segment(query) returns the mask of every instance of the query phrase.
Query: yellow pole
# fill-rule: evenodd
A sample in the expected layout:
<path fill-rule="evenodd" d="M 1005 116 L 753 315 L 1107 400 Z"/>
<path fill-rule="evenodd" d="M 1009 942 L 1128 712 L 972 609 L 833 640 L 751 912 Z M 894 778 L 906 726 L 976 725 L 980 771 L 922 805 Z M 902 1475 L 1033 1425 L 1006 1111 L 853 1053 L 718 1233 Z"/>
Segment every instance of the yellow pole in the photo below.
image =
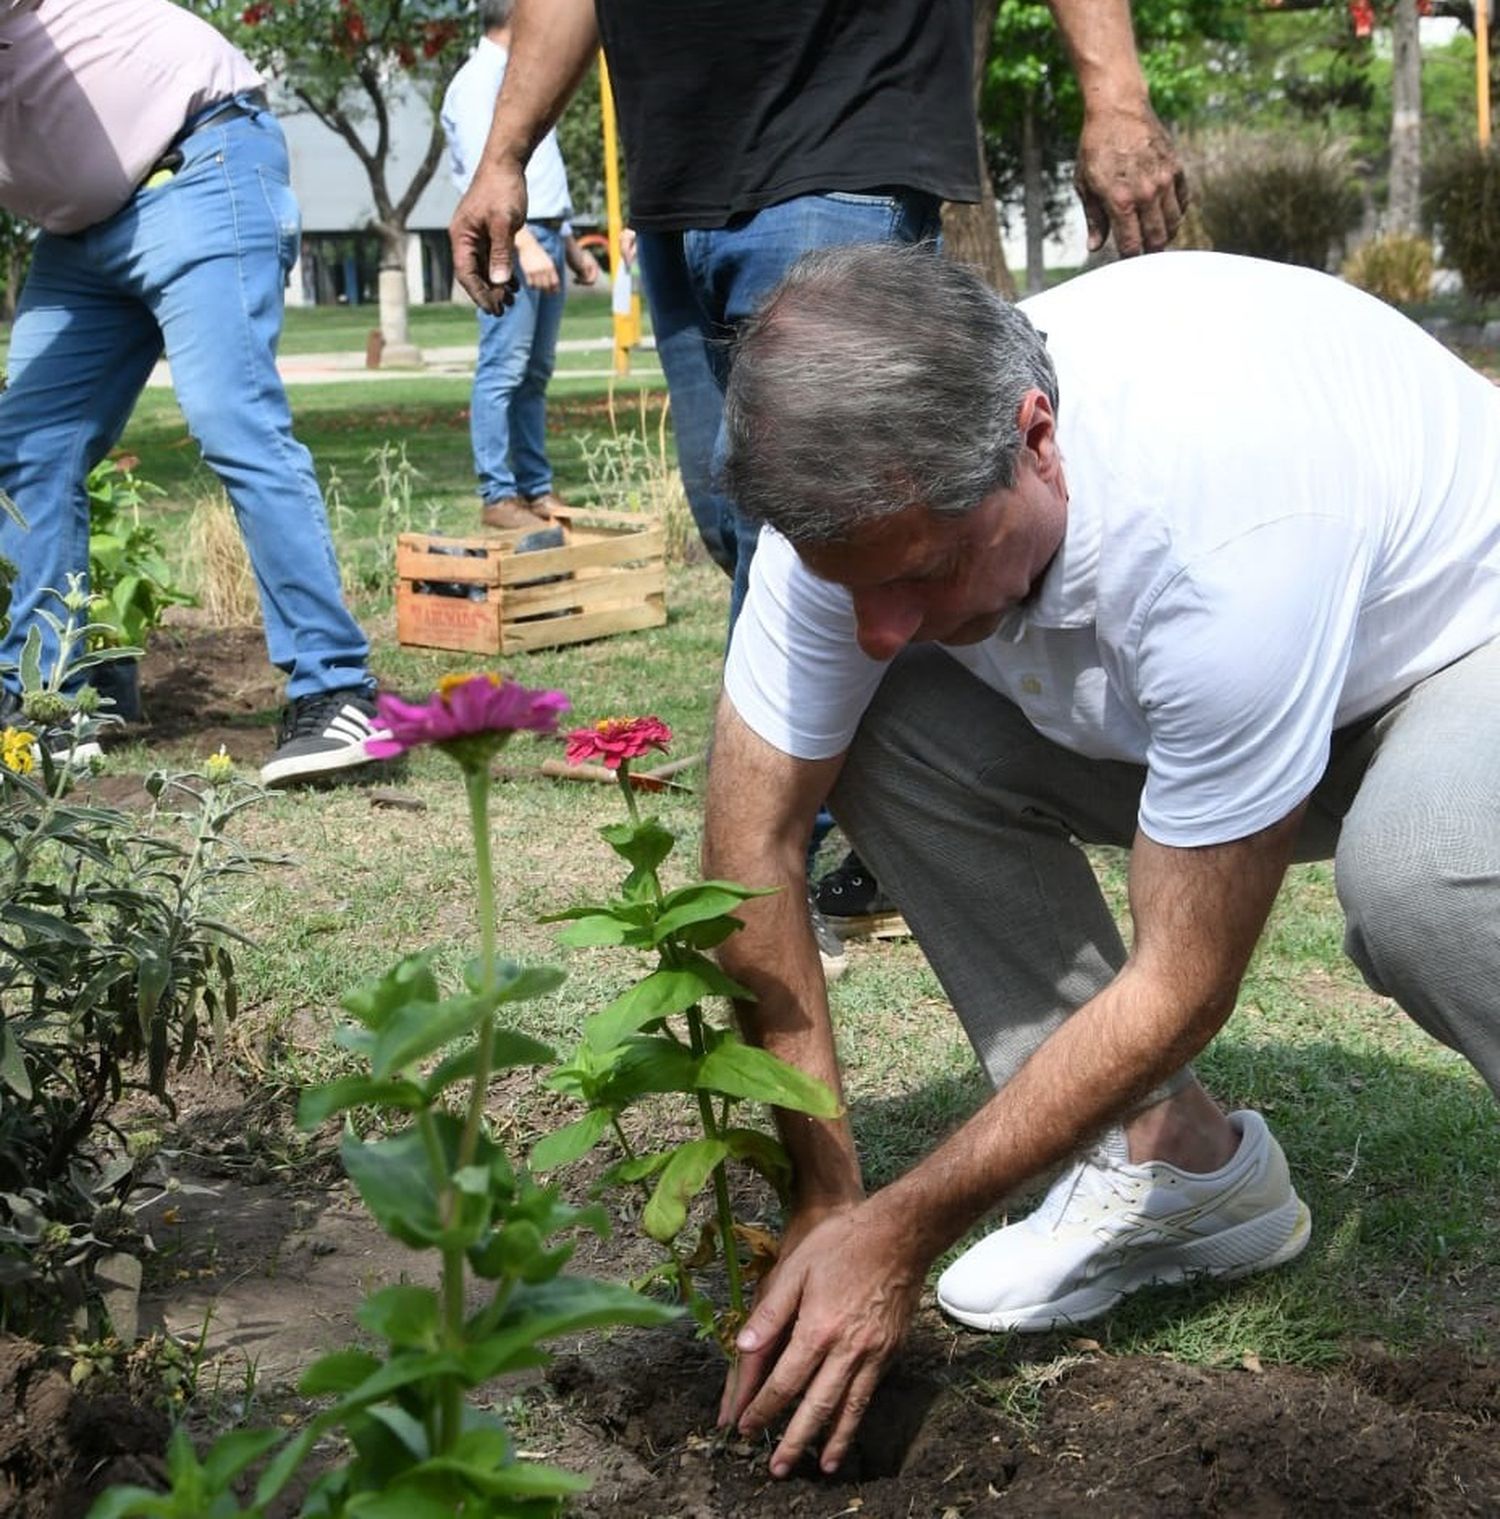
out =
<path fill-rule="evenodd" d="M 605 172 L 608 252 L 613 294 L 613 368 L 618 375 L 629 374 L 629 351 L 640 339 L 640 303 L 633 291 L 630 272 L 625 266 L 621 249 L 623 228 L 615 110 L 606 59 L 601 50 L 599 60 Z"/>
<path fill-rule="evenodd" d="M 1489 0 L 1475 0 L 1474 9 L 1476 49 L 1476 84 L 1478 127 L 1478 142 L 1481 149 L 1488 149 L 1491 141 L 1489 32 Z"/>

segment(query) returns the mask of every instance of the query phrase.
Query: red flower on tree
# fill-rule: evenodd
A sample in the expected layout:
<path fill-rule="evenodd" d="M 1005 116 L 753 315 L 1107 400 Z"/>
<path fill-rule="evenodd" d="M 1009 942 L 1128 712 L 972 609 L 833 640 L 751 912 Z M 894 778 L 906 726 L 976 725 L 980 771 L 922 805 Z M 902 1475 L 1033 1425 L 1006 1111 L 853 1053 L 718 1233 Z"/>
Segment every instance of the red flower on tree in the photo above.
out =
<path fill-rule="evenodd" d="M 665 752 L 672 739 L 671 729 L 656 716 L 630 718 L 607 718 L 590 727 L 575 729 L 567 735 L 565 757 L 568 764 L 577 765 L 595 760 L 611 770 L 619 769 L 622 763 L 638 759 L 653 749 Z"/>

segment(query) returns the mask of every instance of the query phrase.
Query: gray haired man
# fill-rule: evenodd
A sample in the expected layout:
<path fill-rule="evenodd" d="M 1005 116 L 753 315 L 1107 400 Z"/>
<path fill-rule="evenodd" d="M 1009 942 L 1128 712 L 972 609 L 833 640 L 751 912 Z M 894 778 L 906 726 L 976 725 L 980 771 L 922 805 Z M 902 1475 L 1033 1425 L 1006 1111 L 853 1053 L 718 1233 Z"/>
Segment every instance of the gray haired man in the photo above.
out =
<path fill-rule="evenodd" d="M 1299 1254 L 1311 1228 L 1278 1145 L 1256 1113 L 1223 1113 L 1187 1066 L 1224 1023 L 1289 862 L 1333 856 L 1350 955 L 1368 980 L 1500 1089 L 1500 774 L 1500 393 L 1394 311 L 1327 276 L 1223 255 L 1184 253 L 1105 267 L 1013 308 L 965 269 L 884 246 L 819 253 L 800 262 L 740 338 L 727 402 L 732 493 L 767 524 L 727 665 L 710 781 L 705 852 L 709 872 L 787 889 L 745 907 L 746 928 L 721 950 L 727 969 L 760 999 L 740 1012 L 752 1038 L 837 1086 L 838 1056 L 802 904 L 803 842 L 822 796 L 905 912 L 996 1088 L 993 1098 L 908 1174 L 867 1198 L 847 1124 L 781 1115 L 797 1181 L 782 1257 L 739 1341 L 743 1359 L 720 1415 L 751 1433 L 798 1403 L 771 1461 L 778 1476 L 823 1435 L 822 1465 L 837 1467 L 936 1257 L 1019 1184 L 1074 1157 L 1034 1216 L 981 1239 L 938 1282 L 944 1311 L 975 1328 L 1038 1331 L 1090 1319 L 1145 1283 L 1263 1271 Z M 1079 842 L 1129 846 L 1132 946 L 1126 952 Z"/>

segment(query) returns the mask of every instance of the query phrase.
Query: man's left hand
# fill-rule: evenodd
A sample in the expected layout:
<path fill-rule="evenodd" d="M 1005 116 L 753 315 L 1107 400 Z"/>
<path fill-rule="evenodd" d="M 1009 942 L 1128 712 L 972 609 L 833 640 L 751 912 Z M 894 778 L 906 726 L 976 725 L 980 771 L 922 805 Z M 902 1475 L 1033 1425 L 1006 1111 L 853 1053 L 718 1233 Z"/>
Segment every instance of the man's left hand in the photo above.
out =
<path fill-rule="evenodd" d="M 1162 250 L 1171 241 L 1188 206 L 1188 191 L 1185 175 L 1170 136 L 1147 104 L 1136 108 L 1094 112 L 1086 118 L 1080 142 L 1075 178 L 1088 223 L 1090 252 L 1100 249 L 1111 232 L 1121 257 Z"/>
<path fill-rule="evenodd" d="M 579 285 L 587 287 L 595 284 L 600 274 L 600 267 L 593 254 L 586 249 L 579 248 L 569 259 L 569 265 L 575 280 Z"/>
<path fill-rule="evenodd" d="M 888 1220 L 879 1196 L 824 1219 L 796 1243 L 770 1276 L 738 1340 L 739 1360 L 720 1411 L 720 1421 L 751 1437 L 767 1427 L 794 1401 L 798 1405 L 770 1460 L 772 1476 L 787 1477 L 805 1450 L 815 1447 L 820 1431 L 827 1430 L 819 1462 L 824 1472 L 835 1472 L 844 1458 L 885 1367 L 904 1336 L 920 1294 L 928 1263 L 910 1259 L 910 1230 Z"/>

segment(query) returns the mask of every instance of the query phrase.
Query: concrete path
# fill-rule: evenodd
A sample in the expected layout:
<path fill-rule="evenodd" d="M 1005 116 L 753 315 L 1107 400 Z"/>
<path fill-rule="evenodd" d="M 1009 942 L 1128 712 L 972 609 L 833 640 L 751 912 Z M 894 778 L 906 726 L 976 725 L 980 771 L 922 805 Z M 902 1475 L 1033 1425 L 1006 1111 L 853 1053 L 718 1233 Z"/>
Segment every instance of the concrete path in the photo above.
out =
<path fill-rule="evenodd" d="M 366 381 L 419 380 L 424 378 L 473 376 L 478 346 L 471 344 L 423 348 L 424 368 L 367 369 L 363 352 L 353 351 L 287 354 L 278 359 L 278 369 L 286 385 Z M 613 339 L 607 337 L 566 339 L 559 342 L 558 354 L 584 353 L 601 355 L 600 367 L 557 369 L 557 379 L 581 378 L 608 379 L 613 373 L 608 361 Z M 632 372 L 660 379 L 661 372 L 652 340 L 648 339 L 632 353 Z M 151 387 L 167 387 L 172 383 L 165 359 L 156 365 L 147 383 Z"/>

